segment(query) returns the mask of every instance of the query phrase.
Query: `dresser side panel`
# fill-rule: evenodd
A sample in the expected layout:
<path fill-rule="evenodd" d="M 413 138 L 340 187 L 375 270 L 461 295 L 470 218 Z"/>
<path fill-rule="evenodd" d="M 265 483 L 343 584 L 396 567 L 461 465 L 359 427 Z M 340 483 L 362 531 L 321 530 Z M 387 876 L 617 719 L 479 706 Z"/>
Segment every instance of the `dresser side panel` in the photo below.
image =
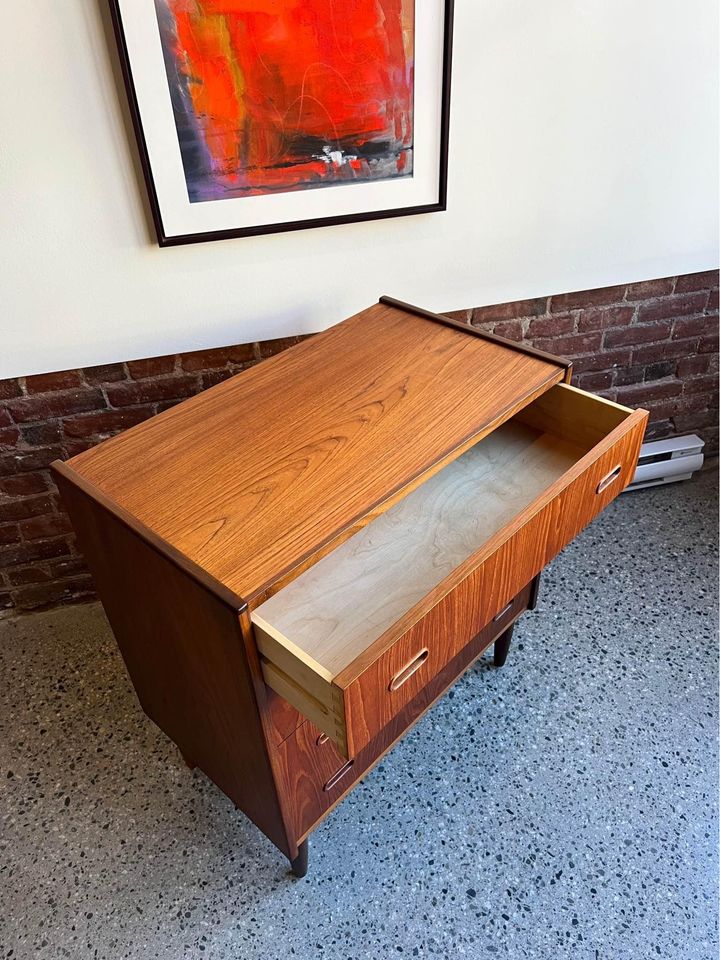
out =
<path fill-rule="evenodd" d="M 187 760 L 203 770 L 285 854 L 291 854 L 281 813 L 237 610 L 175 565 L 72 482 L 66 470 L 55 476 L 143 710 L 175 742 Z"/>

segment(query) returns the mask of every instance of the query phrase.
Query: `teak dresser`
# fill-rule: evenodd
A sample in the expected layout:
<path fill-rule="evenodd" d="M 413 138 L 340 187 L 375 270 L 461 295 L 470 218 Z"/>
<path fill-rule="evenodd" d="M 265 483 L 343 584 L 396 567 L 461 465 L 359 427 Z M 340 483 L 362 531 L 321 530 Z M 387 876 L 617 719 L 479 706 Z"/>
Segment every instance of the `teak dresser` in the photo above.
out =
<path fill-rule="evenodd" d="M 288 857 L 297 876 L 307 870 L 307 836 L 388 749 L 492 642 L 496 664 L 504 662 L 514 621 L 533 604 L 541 570 L 632 478 L 648 416 L 572 388 L 567 362 L 385 297 L 377 305 L 70 460 L 52 466 L 143 709 L 177 744 L 188 764 L 201 768 Z"/>

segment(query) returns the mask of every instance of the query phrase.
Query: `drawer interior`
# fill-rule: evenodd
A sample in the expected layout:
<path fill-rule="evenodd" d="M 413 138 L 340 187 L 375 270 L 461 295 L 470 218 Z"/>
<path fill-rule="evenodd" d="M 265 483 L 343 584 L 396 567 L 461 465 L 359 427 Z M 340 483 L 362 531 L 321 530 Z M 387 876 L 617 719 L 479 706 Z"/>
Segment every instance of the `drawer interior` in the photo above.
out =
<path fill-rule="evenodd" d="M 438 472 L 255 609 L 252 614 L 259 650 L 268 663 L 266 678 L 279 692 L 289 695 L 288 684 L 297 684 L 322 702 L 327 700 L 327 684 L 417 603 L 528 506 L 629 415 L 630 410 L 563 384 L 557 385 Z"/>

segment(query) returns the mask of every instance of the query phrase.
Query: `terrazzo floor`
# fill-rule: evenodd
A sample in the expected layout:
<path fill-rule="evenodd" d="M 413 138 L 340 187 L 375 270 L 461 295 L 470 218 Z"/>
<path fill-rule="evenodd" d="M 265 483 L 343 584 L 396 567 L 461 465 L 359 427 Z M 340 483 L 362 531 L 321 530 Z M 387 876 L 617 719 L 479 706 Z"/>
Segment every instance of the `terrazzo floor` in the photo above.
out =
<path fill-rule="evenodd" d="M 717 772 L 716 477 L 708 471 L 692 482 L 622 496 L 553 563 L 543 580 L 538 608 L 520 620 L 506 668 L 494 670 L 487 653 L 318 829 L 311 843 L 310 872 L 303 881 L 292 878 L 276 850 L 202 774 L 188 771 L 174 747 L 140 711 L 99 605 L 84 605 L 0 623 L 0 958 L 162 958 L 385 960 L 393 956 L 602 960 L 708 960 L 717 956 Z"/>

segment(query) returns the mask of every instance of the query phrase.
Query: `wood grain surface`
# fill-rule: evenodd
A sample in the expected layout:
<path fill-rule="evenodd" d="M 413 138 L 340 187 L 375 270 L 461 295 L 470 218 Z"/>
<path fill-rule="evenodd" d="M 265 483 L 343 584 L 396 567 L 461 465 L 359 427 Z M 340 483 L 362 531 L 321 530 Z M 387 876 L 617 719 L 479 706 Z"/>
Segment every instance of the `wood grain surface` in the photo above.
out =
<path fill-rule="evenodd" d="M 562 368 L 564 372 L 564 382 L 569 383 L 572 375 L 572 361 L 538 349 L 523 341 L 510 340 L 442 314 L 438 314 L 389 296 L 384 295 L 380 297 L 379 303 L 396 307 L 441 324 L 457 329 L 474 336 L 502 345 L 507 348 L 537 357 Z"/>
<path fill-rule="evenodd" d="M 305 717 L 285 699 L 270 688 L 266 688 L 266 723 L 269 735 L 269 740 L 274 743 L 279 744 L 290 735 L 301 725 L 305 722 Z"/>
<path fill-rule="evenodd" d="M 192 763 L 198 765 L 292 859 L 309 831 L 472 661 L 532 603 L 532 578 L 630 481 L 648 417 L 562 385 L 563 365 L 389 304 L 380 304 L 55 468 L 56 477 L 142 705 Z"/>
<path fill-rule="evenodd" d="M 482 573 L 478 571 L 463 581 L 395 642 L 386 653 L 369 665 L 358 679 L 345 689 L 346 739 L 339 752 L 350 757 L 355 756 L 438 674 L 480 633 L 488 626 L 497 633 L 508 627 L 521 611 L 518 604 L 526 599 L 519 582 L 515 589 L 520 592 L 520 599 L 516 596 L 509 602 L 492 593 L 482 597 Z M 398 688 L 391 689 L 392 679 L 421 652 L 428 651 L 421 666 Z"/>
<path fill-rule="evenodd" d="M 355 527 L 392 496 L 445 464 L 564 376 L 562 367 L 389 306 L 379 304 L 74 458 L 71 467 L 156 534 L 235 593 L 249 601 L 346 530 Z"/>
<path fill-rule="evenodd" d="M 558 384 L 516 414 L 514 419 L 544 432 L 548 432 L 580 447 L 587 452 L 626 420 L 632 411 L 628 408 L 607 399 L 593 395 L 567 384 Z"/>

